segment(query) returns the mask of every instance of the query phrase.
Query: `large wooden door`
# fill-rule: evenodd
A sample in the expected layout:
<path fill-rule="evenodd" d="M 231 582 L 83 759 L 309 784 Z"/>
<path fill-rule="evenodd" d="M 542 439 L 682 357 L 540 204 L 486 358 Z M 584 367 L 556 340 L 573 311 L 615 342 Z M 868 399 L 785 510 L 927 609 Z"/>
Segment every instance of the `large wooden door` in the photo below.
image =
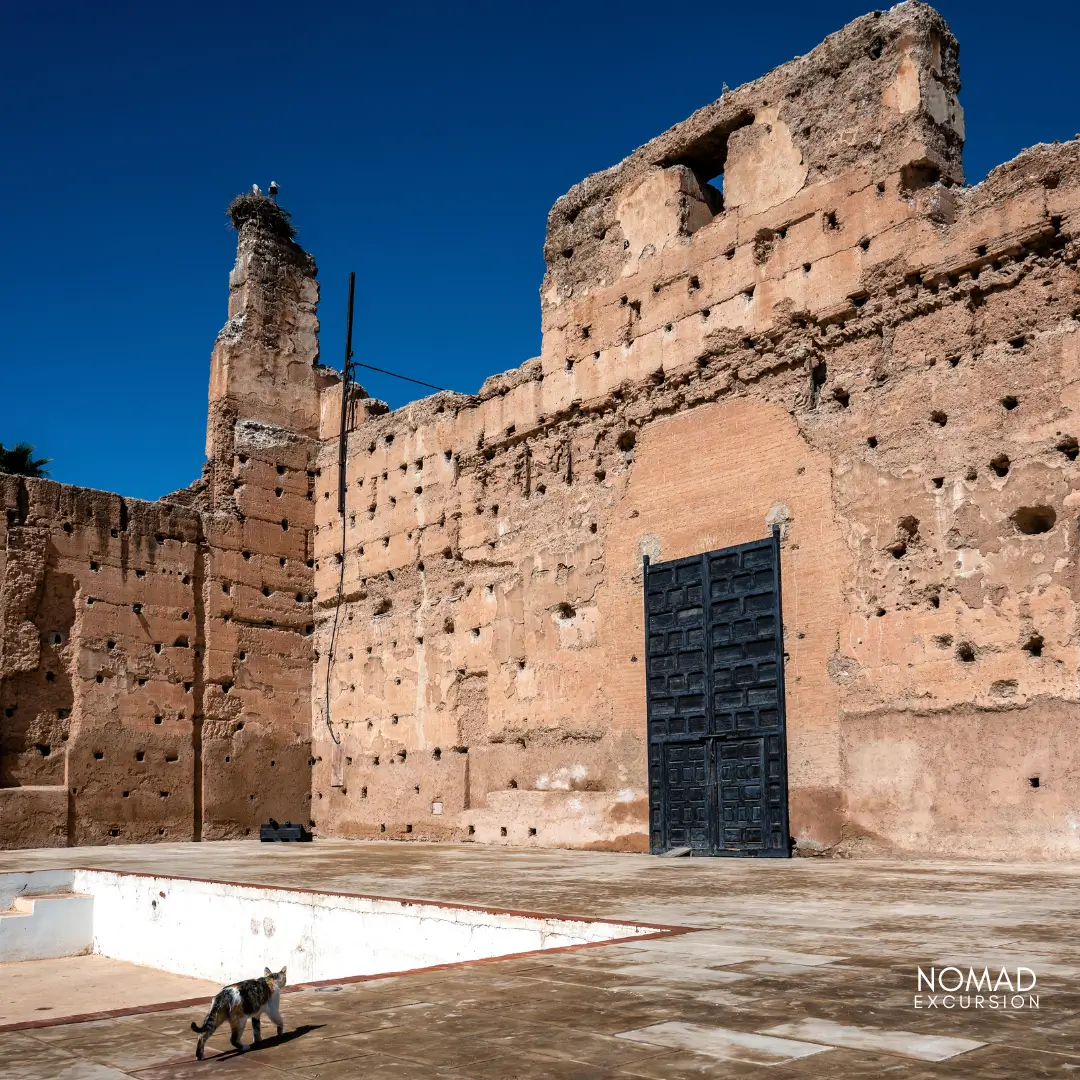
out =
<path fill-rule="evenodd" d="M 678 560 L 644 565 L 651 850 L 655 853 L 687 846 L 696 854 L 789 857 L 779 530 L 769 538 Z"/>

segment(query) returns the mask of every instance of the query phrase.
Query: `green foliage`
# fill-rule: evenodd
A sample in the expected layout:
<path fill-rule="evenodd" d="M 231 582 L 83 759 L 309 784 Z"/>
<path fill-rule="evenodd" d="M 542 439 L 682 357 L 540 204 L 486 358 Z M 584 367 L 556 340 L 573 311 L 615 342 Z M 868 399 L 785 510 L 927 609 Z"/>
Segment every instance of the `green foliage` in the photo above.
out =
<path fill-rule="evenodd" d="M 5 473 L 30 477 L 48 477 L 48 471 L 45 467 L 52 461 L 47 458 L 34 458 L 35 447 L 26 442 L 22 441 L 7 449 L 0 442 L 0 473 Z"/>

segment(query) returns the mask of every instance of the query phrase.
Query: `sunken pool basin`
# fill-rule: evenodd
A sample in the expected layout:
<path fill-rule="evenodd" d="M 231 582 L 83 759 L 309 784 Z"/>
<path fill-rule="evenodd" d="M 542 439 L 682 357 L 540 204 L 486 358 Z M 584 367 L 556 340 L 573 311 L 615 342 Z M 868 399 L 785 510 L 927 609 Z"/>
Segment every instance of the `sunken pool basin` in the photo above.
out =
<path fill-rule="evenodd" d="M 90 869 L 69 869 L 0 874 L 0 962 L 94 953 L 119 960 L 224 983 L 287 965 L 291 984 L 391 973 L 524 953 L 638 938 L 668 932 L 667 927 L 494 910 L 438 903 Z"/>

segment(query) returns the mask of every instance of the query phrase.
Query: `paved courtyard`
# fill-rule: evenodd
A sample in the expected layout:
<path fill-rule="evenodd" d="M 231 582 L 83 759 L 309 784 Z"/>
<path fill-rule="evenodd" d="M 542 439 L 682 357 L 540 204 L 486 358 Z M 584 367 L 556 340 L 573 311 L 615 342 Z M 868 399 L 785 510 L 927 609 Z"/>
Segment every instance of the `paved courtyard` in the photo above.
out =
<path fill-rule="evenodd" d="M 93 958 L 0 966 L 0 1007 L 21 1011 L 0 1025 L 0 1078 L 84 1080 L 257 1077 L 482 1080 L 549 1077 L 553 1080 L 683 1080 L 719 1077 L 802 1078 L 994 1078 L 1075 1076 L 1080 1070 L 1080 939 L 1077 934 L 1080 866 L 885 861 L 660 859 L 637 855 L 322 840 L 310 846 L 274 846 L 243 842 L 0 853 L 0 871 L 73 865 L 139 871 L 673 925 L 689 930 L 663 938 L 497 960 L 290 992 L 282 998 L 287 1033 L 239 1056 L 228 1051 L 227 1029 L 214 1035 L 206 1061 L 195 1062 L 190 1020 L 203 1017 L 207 1001 L 159 1010 L 157 1004 L 197 997 L 205 984 Z M 1039 1007 L 999 1009 L 915 1008 L 916 969 L 947 966 L 1034 971 Z M 124 1014 L 64 1024 L 64 1017 L 105 1011 Z"/>

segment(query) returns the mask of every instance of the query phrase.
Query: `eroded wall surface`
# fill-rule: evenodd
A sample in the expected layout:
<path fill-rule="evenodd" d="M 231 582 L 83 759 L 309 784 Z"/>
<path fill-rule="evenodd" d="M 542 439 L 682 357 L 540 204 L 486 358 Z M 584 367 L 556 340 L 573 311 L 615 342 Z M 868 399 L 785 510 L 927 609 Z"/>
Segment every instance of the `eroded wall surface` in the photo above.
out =
<path fill-rule="evenodd" d="M 325 391 L 316 510 L 317 659 L 313 687 L 314 819 L 323 833 L 646 850 L 647 817 L 641 556 L 665 560 L 760 537 L 782 525 L 791 825 L 799 853 L 888 851 L 1018 857 L 1075 855 L 1078 802 L 1075 512 L 1077 476 L 1078 143 L 1034 147 L 972 189 L 963 187 L 957 44 L 934 10 L 911 2 L 855 21 L 811 53 L 722 98 L 559 199 L 549 216 L 541 357 L 486 383 L 478 398 L 440 394 L 392 413 L 359 400 L 348 452 L 348 505 L 343 529 L 336 507 L 338 387 Z M 340 573 L 344 583 L 329 689 L 335 745 L 322 706 Z"/>
<path fill-rule="evenodd" d="M 237 264 L 230 279 L 230 318 L 214 346 L 207 465 L 199 482 L 155 504 L 39 480 L 0 476 L 0 627 L 0 848 L 246 836 L 268 819 L 308 821 L 310 789 L 313 471 L 309 468 L 318 413 L 315 264 L 294 245 L 248 222 L 240 227 Z"/>
<path fill-rule="evenodd" d="M 1079 814 L 1076 510 L 1080 495 L 1080 284 L 1076 269 L 1080 198 L 1080 143 L 1034 146 L 972 188 L 963 187 L 958 45 L 932 8 L 911 2 L 854 21 L 812 52 L 721 98 L 560 198 L 548 219 L 542 355 L 487 381 L 477 396 L 441 393 L 396 411 L 350 389 L 345 517 L 336 508 L 341 382 L 318 362 L 315 267 L 269 199 L 241 221 L 226 324 L 212 353 L 206 466 L 199 482 L 152 505 L 39 481 L 4 480 L 5 531 L 0 590 L 0 845 L 243 835 L 267 817 L 309 821 L 323 835 L 645 850 L 647 845 L 644 640 L 641 565 L 781 533 L 791 825 L 798 854 L 907 853 L 1053 859 L 1077 855 Z"/>

